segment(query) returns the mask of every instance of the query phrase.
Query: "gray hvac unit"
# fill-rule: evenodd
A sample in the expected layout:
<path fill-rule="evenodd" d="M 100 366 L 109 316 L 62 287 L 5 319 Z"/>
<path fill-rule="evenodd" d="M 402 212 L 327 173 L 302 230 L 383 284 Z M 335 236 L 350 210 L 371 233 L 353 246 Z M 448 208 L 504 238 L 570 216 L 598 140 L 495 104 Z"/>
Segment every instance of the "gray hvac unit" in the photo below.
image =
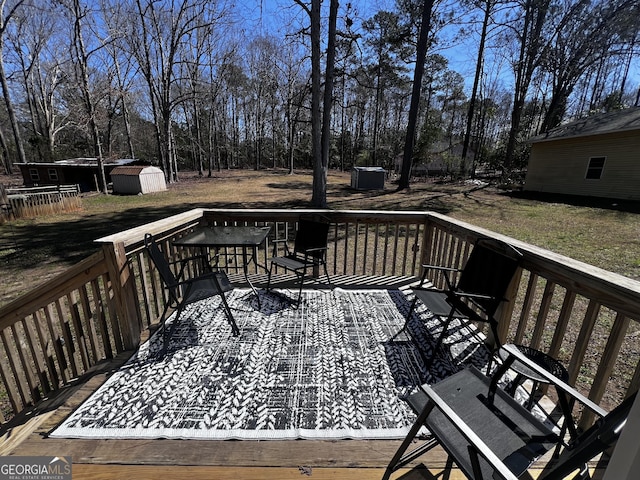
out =
<path fill-rule="evenodd" d="M 351 176 L 351 187 L 360 190 L 367 190 L 384 189 L 384 184 L 386 172 L 382 167 L 354 167 Z"/>

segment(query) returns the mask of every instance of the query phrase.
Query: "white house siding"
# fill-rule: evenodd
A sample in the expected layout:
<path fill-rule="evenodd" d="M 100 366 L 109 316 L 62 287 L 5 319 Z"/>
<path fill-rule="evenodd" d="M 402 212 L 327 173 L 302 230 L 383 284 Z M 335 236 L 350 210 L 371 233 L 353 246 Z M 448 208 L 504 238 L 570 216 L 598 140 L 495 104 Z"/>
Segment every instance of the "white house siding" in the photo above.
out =
<path fill-rule="evenodd" d="M 533 191 L 623 199 L 640 200 L 640 130 L 599 135 L 561 139 L 550 141 L 543 141 L 532 144 L 531 154 L 524 189 L 528 191 Z M 606 157 L 605 165 L 600 180 L 585 179 L 588 164 L 591 157 Z"/>

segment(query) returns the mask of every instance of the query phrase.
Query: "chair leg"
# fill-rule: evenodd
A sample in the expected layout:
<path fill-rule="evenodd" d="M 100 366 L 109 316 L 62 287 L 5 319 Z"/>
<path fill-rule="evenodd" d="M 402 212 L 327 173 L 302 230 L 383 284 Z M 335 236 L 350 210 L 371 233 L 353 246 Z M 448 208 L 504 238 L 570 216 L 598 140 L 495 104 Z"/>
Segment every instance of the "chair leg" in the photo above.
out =
<path fill-rule="evenodd" d="M 238 328 L 229 306 L 224 292 L 216 275 L 212 278 L 214 282 L 221 298 L 227 319 L 232 329 L 233 336 L 238 336 L 240 333 L 239 328 Z"/>
<path fill-rule="evenodd" d="M 490 319 L 489 324 L 493 337 L 493 348 L 490 353 L 487 365 L 486 375 L 489 376 L 493 365 L 493 361 L 498 351 L 502 347 L 497 328 L 498 328 L 497 322 L 495 322 Z"/>
<path fill-rule="evenodd" d="M 333 290 L 334 287 L 333 286 L 330 279 L 327 268 L 326 263 L 323 263 L 323 264 L 325 275 L 326 276 L 329 287 L 329 288 Z"/>
<path fill-rule="evenodd" d="M 527 410 L 531 411 L 535 402 L 535 397 L 540 385 L 539 382 L 534 381 L 532 384 L 532 387 L 529 398 L 526 405 Z"/>
<path fill-rule="evenodd" d="M 266 293 L 270 291 L 270 286 L 272 273 L 273 267 L 273 261 L 270 265 L 268 276 L 268 281 L 266 289 Z"/>
<path fill-rule="evenodd" d="M 163 325 L 163 344 L 162 353 L 166 352 L 168 345 L 169 340 L 172 335 L 174 331 L 177 327 L 179 319 L 184 306 L 181 302 L 178 306 L 175 317 L 170 327 L 169 332 L 167 332 L 166 323 L 166 319 Z"/>
<path fill-rule="evenodd" d="M 417 298 L 414 298 L 412 302 L 408 313 L 406 317 L 405 318 L 405 322 L 402 328 L 395 333 L 390 339 L 391 341 L 393 340 L 403 332 L 408 331 L 407 329 L 409 321 L 414 310 L 417 302 Z"/>
<path fill-rule="evenodd" d="M 507 392 L 510 396 L 515 398 L 515 396 L 518 386 L 523 383 L 524 379 L 524 378 L 521 374 L 517 374 L 515 378 L 512 380 L 511 384 L 507 390 Z"/>
<path fill-rule="evenodd" d="M 227 316 L 228 321 L 232 329 L 232 336 L 238 336 L 241 334 L 234 317 L 226 299 L 226 297 L 222 291 L 220 294 L 225 312 Z"/>
<path fill-rule="evenodd" d="M 431 356 L 426 362 L 426 370 L 430 372 L 431 368 L 440 349 L 444 341 L 444 338 L 447 332 L 449 326 L 453 318 L 454 310 L 452 309 L 450 313 L 447 317 L 447 319 L 444 323 L 442 330 L 438 338 L 435 346 Z"/>
<path fill-rule="evenodd" d="M 300 278 L 299 283 L 299 287 L 297 300 L 295 306 L 297 308 L 299 308 L 301 302 L 302 296 L 302 292 L 304 283 L 304 279 L 306 274 L 306 267 L 302 270 L 302 274 L 298 273 L 298 274 Z"/>
<path fill-rule="evenodd" d="M 410 430 L 391 460 L 382 478 L 384 480 L 388 480 L 392 473 L 418 457 L 439 443 L 434 438 L 406 453 L 408 449 L 414 441 L 415 437 L 423 426 L 426 420 L 433 408 L 433 404 L 429 403 L 420 413 Z"/>

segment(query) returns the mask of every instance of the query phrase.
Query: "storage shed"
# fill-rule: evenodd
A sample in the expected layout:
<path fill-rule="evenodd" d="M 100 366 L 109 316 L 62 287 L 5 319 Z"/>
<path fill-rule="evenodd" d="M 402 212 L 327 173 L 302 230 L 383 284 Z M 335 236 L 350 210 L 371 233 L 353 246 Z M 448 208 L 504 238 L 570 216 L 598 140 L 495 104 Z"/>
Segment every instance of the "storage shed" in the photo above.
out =
<path fill-rule="evenodd" d="M 590 116 L 555 128 L 546 133 L 530 139 L 531 151 L 525 183 L 523 190 L 585 196 L 632 200 L 640 200 L 640 162 L 637 155 L 640 150 L 640 107 L 632 107 L 624 110 Z"/>
<path fill-rule="evenodd" d="M 156 167 L 150 166 L 124 166 L 115 168 L 111 173 L 113 185 L 113 192 L 121 194 L 143 194 L 167 190 L 164 174 L 162 170 Z"/>
<path fill-rule="evenodd" d="M 98 160 L 94 158 L 76 158 L 45 163 L 33 162 L 14 164 L 20 168 L 24 181 L 24 187 L 33 187 L 67 185 L 78 185 L 81 192 L 97 191 L 103 189 Z M 117 167 L 131 165 L 136 159 L 118 159 L 116 160 L 103 160 L 104 170 L 107 184 L 111 182 L 111 171 Z"/>
<path fill-rule="evenodd" d="M 360 190 L 384 189 L 384 185 L 386 172 L 382 167 L 354 167 L 352 171 L 351 180 L 351 187 Z"/>

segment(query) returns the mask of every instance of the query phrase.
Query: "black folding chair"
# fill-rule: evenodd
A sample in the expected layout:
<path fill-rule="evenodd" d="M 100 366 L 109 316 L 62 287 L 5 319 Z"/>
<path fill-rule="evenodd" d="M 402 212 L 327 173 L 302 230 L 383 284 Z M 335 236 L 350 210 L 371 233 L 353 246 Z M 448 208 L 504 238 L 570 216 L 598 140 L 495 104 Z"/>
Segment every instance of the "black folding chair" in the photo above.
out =
<path fill-rule="evenodd" d="M 298 278 L 299 289 L 296 306 L 300 304 L 304 280 L 309 269 L 313 271 L 322 266 L 329 285 L 331 284 L 326 264 L 326 255 L 328 248 L 328 236 L 330 225 L 327 219 L 318 216 L 304 217 L 299 219 L 292 251 L 285 240 L 274 240 L 274 255 L 271 260 L 266 291 L 270 290 L 272 274 L 274 266 L 283 268 L 294 272 Z M 277 256 L 277 247 L 278 243 L 284 243 L 284 255 Z"/>
<path fill-rule="evenodd" d="M 190 278 L 183 278 L 189 262 L 199 257 L 184 258 L 176 262 L 169 262 L 158 246 L 151 234 L 146 234 L 144 238 L 146 250 L 157 270 L 167 292 L 167 300 L 159 322 L 163 330 L 163 351 L 166 350 L 168 339 L 176 328 L 181 313 L 184 307 L 189 304 L 198 301 L 217 295 L 221 297 L 223 307 L 234 336 L 240 333 L 224 294 L 234 289 L 226 274 L 222 271 L 210 272 Z M 168 309 L 178 310 L 167 335 L 165 324 Z M 176 265 L 178 270 L 176 275 L 172 269 L 172 265 Z"/>
<path fill-rule="evenodd" d="M 391 338 L 397 337 L 403 331 L 409 332 L 408 324 L 419 300 L 436 316 L 444 319 L 443 327 L 431 356 L 425 359 L 427 369 L 430 368 L 443 342 L 450 324 L 454 318 L 479 322 L 488 323 L 494 337 L 495 346 L 500 347 L 497 328 L 498 323 L 494 316 L 500 304 L 504 301 L 507 290 L 519 266 L 522 254 L 512 246 L 494 239 L 480 239 L 475 244 L 465 264 L 463 269 L 429 265 L 423 265 L 423 273 L 419 286 L 413 289 L 415 296 L 402 329 Z M 428 272 L 435 269 L 443 273 L 445 281 L 445 288 L 441 289 L 424 287 Z M 453 274 L 458 277 L 456 282 Z"/>
<path fill-rule="evenodd" d="M 614 445 L 624 425 L 636 395 L 632 395 L 609 413 L 532 361 L 515 346 L 505 344 L 504 349 L 510 356 L 490 379 L 472 367 L 461 371 L 432 386 L 424 385 L 406 399 L 418 417 L 390 463 L 383 477 L 384 480 L 390 478 L 391 474 L 435 446 L 440 445 L 469 479 L 500 479 L 515 480 L 526 475 L 527 470 L 547 452 L 558 445 L 562 449 L 558 455 L 549 455 L 540 480 L 560 480 L 579 468 L 579 479 L 589 479 L 588 462 Z M 542 376 L 556 389 L 564 419 L 569 424 L 570 440 L 566 443 L 543 423 L 497 386 L 498 380 L 514 361 L 521 362 Z M 569 405 L 577 400 L 600 417 L 593 426 L 581 434 L 577 434 Z M 415 446 L 417 435 L 424 426 L 430 431 L 428 440 Z"/>

